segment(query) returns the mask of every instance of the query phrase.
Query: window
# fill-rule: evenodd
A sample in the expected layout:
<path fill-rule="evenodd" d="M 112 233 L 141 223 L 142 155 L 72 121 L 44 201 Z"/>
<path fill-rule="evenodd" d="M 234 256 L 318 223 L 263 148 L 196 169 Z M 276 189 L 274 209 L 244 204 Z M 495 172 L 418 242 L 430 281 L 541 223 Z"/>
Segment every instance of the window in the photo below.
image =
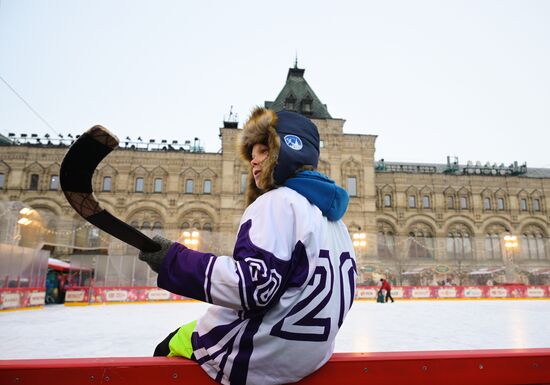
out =
<path fill-rule="evenodd" d="M 392 207 L 392 198 L 390 194 L 386 194 L 385 196 L 384 194 L 384 207 Z"/>
<path fill-rule="evenodd" d="M 447 199 L 447 208 L 450 209 L 454 209 L 454 197 L 452 196 L 448 196 Z"/>
<path fill-rule="evenodd" d="M 212 183 L 211 180 L 207 179 L 203 181 L 203 193 L 206 194 L 211 194 Z"/>
<path fill-rule="evenodd" d="M 539 260 L 546 259 L 546 239 L 539 227 L 533 226 L 528 226 L 525 231 L 521 236 L 521 241 L 520 245 L 521 253 L 522 258 L 526 259 Z"/>
<path fill-rule="evenodd" d="M 523 211 L 527 211 L 527 200 L 523 198 L 521 199 L 520 200 L 520 210 Z"/>
<path fill-rule="evenodd" d="M 3 189 L 4 187 L 5 179 L 5 175 L 2 173 L 0 173 L 0 189 Z"/>
<path fill-rule="evenodd" d="M 383 258 L 392 258 L 395 254 L 395 242 L 393 233 L 391 231 L 385 232 L 379 230 L 377 240 L 377 247 L 378 257 L 382 259 Z"/>
<path fill-rule="evenodd" d="M 39 179 L 39 175 L 37 174 L 32 174 L 30 180 L 30 185 L 29 189 L 32 190 L 38 190 Z"/>
<path fill-rule="evenodd" d="M 188 179 L 186 180 L 185 189 L 185 193 L 188 194 L 192 194 L 193 192 L 194 185 L 194 181 L 192 179 Z"/>
<path fill-rule="evenodd" d="M 144 190 L 144 179 L 141 177 L 137 177 L 135 181 L 135 192 L 143 192 Z"/>
<path fill-rule="evenodd" d="M 497 209 L 500 210 L 504 210 L 504 199 L 502 198 L 498 198 L 497 201 Z"/>
<path fill-rule="evenodd" d="M 487 234 L 485 238 L 485 249 L 489 259 L 498 259 L 496 260 L 502 259 L 502 254 L 501 243 L 499 234 Z"/>
<path fill-rule="evenodd" d="M 284 104 L 284 109 L 291 111 L 294 111 L 295 109 L 296 98 L 292 95 L 291 95 L 285 99 Z"/>
<path fill-rule="evenodd" d="M 408 258 L 432 258 L 433 243 L 433 239 L 430 234 L 425 234 L 421 232 L 417 234 L 410 232 L 408 240 Z"/>
<path fill-rule="evenodd" d="M 491 199 L 488 197 L 487 197 L 483 199 L 483 208 L 486 210 L 490 210 L 491 208 Z"/>
<path fill-rule="evenodd" d="M 410 195 L 409 197 L 408 195 L 408 207 L 411 208 L 415 208 L 416 206 L 416 197 L 414 195 Z"/>
<path fill-rule="evenodd" d="M 95 227 L 91 227 L 88 232 L 88 247 L 99 247 L 101 244 L 100 231 L 99 229 Z"/>
<path fill-rule="evenodd" d="M 451 230 L 447 237 L 447 256 L 452 259 L 468 259 L 472 258 L 472 243 L 470 233 L 463 228 L 459 226 L 454 226 Z"/>
<path fill-rule="evenodd" d="M 353 197 L 357 196 L 357 190 L 356 181 L 356 177 L 348 177 L 347 180 L 348 194 Z"/>
<path fill-rule="evenodd" d="M 156 178 L 154 181 L 154 191 L 155 193 L 159 193 L 162 192 L 163 185 L 163 181 L 162 178 Z"/>
<path fill-rule="evenodd" d="M 302 113 L 305 115 L 311 114 L 311 101 L 307 100 L 302 102 Z"/>
<path fill-rule="evenodd" d="M 422 205 L 423 203 L 423 208 L 430 208 L 430 197 L 428 196 L 423 196 Z"/>
<path fill-rule="evenodd" d="M 534 211 L 538 211 L 542 210 L 540 208 L 540 203 L 539 199 L 534 199 L 533 202 L 533 209 Z"/>
<path fill-rule="evenodd" d="M 528 259 L 545 259 L 545 252 L 544 241 L 542 235 L 538 234 L 529 233 L 527 234 L 522 234 L 521 239 L 521 253 L 523 258 Z"/>
<path fill-rule="evenodd" d="M 112 185 L 112 180 L 110 176 L 105 176 L 103 179 L 102 187 L 102 191 L 106 192 L 111 191 Z"/>
<path fill-rule="evenodd" d="M 460 208 L 463 209 L 467 209 L 468 207 L 468 201 L 467 197 L 463 196 L 461 197 L 460 198 Z"/>
<path fill-rule="evenodd" d="M 50 178 L 50 184 L 49 189 L 52 190 L 58 190 L 59 184 L 59 176 L 57 175 L 52 175 Z"/>
<path fill-rule="evenodd" d="M 245 173 L 241 174 L 241 180 L 240 193 L 244 193 L 246 191 L 247 185 L 247 174 L 243 174 Z"/>
<path fill-rule="evenodd" d="M 154 222 L 152 230 L 152 235 L 162 235 L 163 233 L 162 228 L 163 230 L 163 226 L 161 222 L 157 221 L 155 222 Z"/>

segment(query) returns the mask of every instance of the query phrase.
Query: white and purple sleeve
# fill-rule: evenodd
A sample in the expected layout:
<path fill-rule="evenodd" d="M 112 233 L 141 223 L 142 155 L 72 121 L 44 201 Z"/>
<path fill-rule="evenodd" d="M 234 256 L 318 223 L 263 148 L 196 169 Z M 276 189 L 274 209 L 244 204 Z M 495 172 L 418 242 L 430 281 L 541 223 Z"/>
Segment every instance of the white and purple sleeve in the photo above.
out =
<path fill-rule="evenodd" d="M 284 203 L 264 199 L 255 206 L 251 206 L 246 212 L 240 227 L 232 257 L 214 255 L 191 250 L 177 243 L 172 246 L 162 264 L 158 279 L 158 285 L 172 292 L 192 298 L 218 305 L 248 312 L 262 312 L 270 307 L 270 304 L 276 302 L 288 287 L 300 287 L 308 277 L 308 259 L 305 246 L 302 240 L 296 238 L 294 231 L 294 214 L 291 206 L 281 207 L 287 211 L 282 213 L 280 205 Z"/>

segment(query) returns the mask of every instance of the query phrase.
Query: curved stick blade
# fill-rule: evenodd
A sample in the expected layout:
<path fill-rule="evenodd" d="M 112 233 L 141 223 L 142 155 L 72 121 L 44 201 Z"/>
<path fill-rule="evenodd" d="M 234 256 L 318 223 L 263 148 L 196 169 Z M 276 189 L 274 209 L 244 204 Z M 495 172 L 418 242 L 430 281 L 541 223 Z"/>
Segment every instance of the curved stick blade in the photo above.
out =
<path fill-rule="evenodd" d="M 98 125 L 88 130 L 75 141 L 66 154 L 62 162 L 60 170 L 60 184 L 64 194 L 71 206 L 86 220 L 102 230 L 127 243 L 143 251 L 159 251 L 161 246 L 139 231 L 120 220 L 101 207 L 93 192 L 92 181 L 93 174 L 98 165 L 110 152 L 118 147 L 118 138 L 103 127 Z"/>

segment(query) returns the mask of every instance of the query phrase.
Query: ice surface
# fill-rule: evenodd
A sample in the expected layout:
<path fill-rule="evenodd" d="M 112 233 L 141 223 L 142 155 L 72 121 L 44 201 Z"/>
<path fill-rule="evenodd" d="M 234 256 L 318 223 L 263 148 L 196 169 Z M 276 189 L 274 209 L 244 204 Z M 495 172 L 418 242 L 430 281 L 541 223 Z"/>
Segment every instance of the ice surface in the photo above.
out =
<path fill-rule="evenodd" d="M 472 349 L 533 348 L 550 347 L 550 300 L 465 300 L 441 301 L 397 301 L 393 305 L 359 301 L 355 302 L 337 338 L 336 352 L 363 352 Z M 72 307 L 53 305 L 37 310 L 5 312 L 0 313 L 0 359 L 150 356 L 156 345 L 169 333 L 181 325 L 199 317 L 209 305 L 196 302 L 131 304 Z"/>

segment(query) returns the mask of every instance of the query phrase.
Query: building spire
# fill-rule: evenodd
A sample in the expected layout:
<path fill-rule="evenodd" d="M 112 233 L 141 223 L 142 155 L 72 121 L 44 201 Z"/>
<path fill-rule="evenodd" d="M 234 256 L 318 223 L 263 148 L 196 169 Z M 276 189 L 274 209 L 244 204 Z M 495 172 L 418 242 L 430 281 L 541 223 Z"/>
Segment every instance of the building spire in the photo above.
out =
<path fill-rule="evenodd" d="M 296 49 L 295 55 L 295 59 L 294 68 L 297 69 L 298 67 L 298 58 L 297 51 Z"/>

